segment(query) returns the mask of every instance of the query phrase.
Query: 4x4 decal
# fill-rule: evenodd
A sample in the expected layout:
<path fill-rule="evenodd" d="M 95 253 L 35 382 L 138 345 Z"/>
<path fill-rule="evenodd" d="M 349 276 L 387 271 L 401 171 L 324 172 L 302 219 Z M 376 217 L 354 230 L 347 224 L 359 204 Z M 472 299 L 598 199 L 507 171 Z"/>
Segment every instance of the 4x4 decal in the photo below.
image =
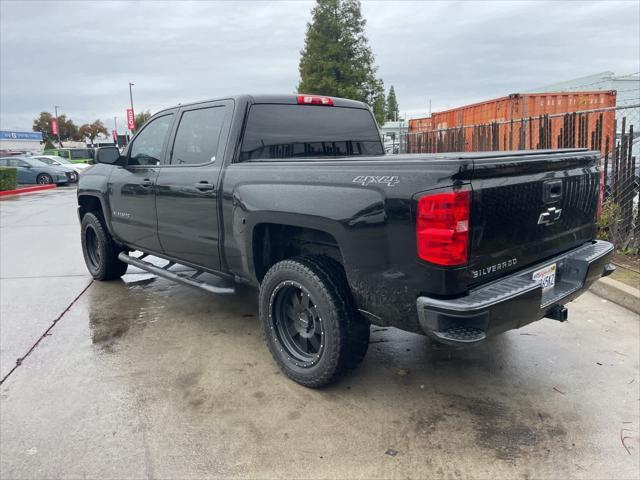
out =
<path fill-rule="evenodd" d="M 382 184 L 386 185 L 390 187 L 397 185 L 400 181 L 399 176 L 356 176 L 351 182 L 356 183 L 366 186 L 373 184 Z"/>

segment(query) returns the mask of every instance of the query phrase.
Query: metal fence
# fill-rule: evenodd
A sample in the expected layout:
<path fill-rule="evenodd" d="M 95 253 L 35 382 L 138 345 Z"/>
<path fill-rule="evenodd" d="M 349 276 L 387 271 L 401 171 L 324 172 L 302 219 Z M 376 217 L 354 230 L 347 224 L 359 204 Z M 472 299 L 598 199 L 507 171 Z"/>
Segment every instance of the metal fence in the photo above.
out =
<path fill-rule="evenodd" d="M 429 153 L 520 150 L 533 149 L 587 148 L 601 151 L 603 168 L 605 173 L 605 208 L 603 212 L 604 233 L 619 249 L 640 248 L 640 223 L 638 203 L 640 158 L 640 104 L 616 107 L 524 118 L 516 120 L 500 121 L 479 125 L 469 125 L 437 130 L 406 133 L 400 137 L 397 153 Z"/>

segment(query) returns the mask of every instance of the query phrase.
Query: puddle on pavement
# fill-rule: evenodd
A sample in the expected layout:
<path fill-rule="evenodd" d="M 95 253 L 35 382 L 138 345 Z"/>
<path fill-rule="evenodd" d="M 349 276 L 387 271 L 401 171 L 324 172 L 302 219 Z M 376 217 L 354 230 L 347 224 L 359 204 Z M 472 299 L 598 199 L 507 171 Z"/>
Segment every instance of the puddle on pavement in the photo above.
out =
<path fill-rule="evenodd" d="M 212 295 L 156 277 L 155 275 L 135 271 L 125 275 L 121 281 L 107 282 L 96 282 L 89 291 L 89 321 L 92 343 L 104 352 L 113 353 L 124 338 L 135 332 L 139 332 L 160 320 L 168 320 L 179 323 L 188 321 L 206 328 L 206 332 L 213 336 L 229 333 L 250 323 L 257 322 L 257 293 L 239 286 L 236 294 L 222 297 Z M 220 318 L 224 318 L 224 324 L 217 322 Z"/>
<path fill-rule="evenodd" d="M 120 281 L 106 283 L 96 283 L 89 293 L 90 306 L 89 311 L 89 325 L 93 344 L 105 352 L 111 353 L 116 350 L 119 341 L 132 330 L 145 328 L 147 324 L 157 321 L 159 315 L 163 308 L 157 290 L 151 288 L 150 284 L 154 282 L 155 278 L 136 278 L 137 275 L 127 275 L 129 282 L 125 283 Z"/>

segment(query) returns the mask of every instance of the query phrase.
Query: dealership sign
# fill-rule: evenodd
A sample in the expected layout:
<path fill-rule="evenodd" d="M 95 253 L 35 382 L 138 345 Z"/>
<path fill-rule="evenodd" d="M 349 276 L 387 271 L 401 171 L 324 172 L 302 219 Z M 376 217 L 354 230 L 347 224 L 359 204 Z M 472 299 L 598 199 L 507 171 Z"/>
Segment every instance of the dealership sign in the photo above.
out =
<path fill-rule="evenodd" d="M 135 117 L 133 109 L 127 109 L 126 117 L 127 119 L 127 125 L 128 129 L 132 131 L 135 130 Z"/>
<path fill-rule="evenodd" d="M 0 140 L 26 140 L 37 141 L 42 142 L 42 132 L 28 132 L 6 131 L 0 131 Z"/>
<path fill-rule="evenodd" d="M 58 135 L 59 131 L 58 130 L 58 123 L 56 119 L 52 119 L 51 122 L 51 131 L 53 135 Z"/>

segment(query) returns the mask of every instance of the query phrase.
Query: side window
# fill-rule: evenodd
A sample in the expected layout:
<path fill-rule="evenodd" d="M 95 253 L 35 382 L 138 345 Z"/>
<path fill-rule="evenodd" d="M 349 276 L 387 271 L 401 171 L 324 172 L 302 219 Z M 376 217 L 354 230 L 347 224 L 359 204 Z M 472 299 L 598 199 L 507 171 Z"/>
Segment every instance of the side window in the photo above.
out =
<path fill-rule="evenodd" d="M 189 165 L 209 163 L 216 160 L 215 156 L 217 152 L 222 128 L 227 108 L 221 106 L 186 111 L 182 114 L 172 150 L 171 165 Z"/>
<path fill-rule="evenodd" d="M 163 149 L 165 140 L 173 115 L 171 114 L 157 118 L 146 124 L 144 128 L 136 138 L 130 148 L 129 165 L 156 165 L 162 160 Z"/>
<path fill-rule="evenodd" d="M 9 165 L 9 161 L 6 159 L 0 159 L 0 166 L 7 167 Z"/>

